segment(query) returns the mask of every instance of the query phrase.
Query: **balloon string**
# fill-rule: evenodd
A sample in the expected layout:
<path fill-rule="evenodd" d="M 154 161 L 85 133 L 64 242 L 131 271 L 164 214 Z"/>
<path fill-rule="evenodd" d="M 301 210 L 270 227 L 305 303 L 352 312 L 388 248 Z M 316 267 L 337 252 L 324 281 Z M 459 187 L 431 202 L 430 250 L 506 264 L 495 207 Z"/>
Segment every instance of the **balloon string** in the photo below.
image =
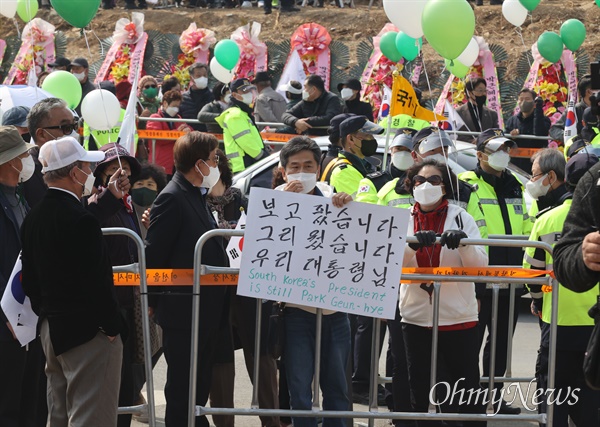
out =
<path fill-rule="evenodd" d="M 527 49 L 527 47 L 524 41 L 524 39 L 522 33 L 521 27 L 516 27 L 515 30 L 519 36 L 521 40 L 522 44 L 525 49 Z M 526 58 L 528 62 L 530 69 L 532 65 L 532 63 L 529 58 L 529 56 L 530 55 L 526 54 Z"/>
<path fill-rule="evenodd" d="M 425 62 L 423 57 L 423 53 L 421 51 L 420 55 L 426 80 L 427 85 L 430 97 L 431 97 L 432 93 L 432 91 L 429 78 L 428 79 L 428 75 Z"/>
<path fill-rule="evenodd" d="M 16 18 L 13 18 L 13 21 L 15 25 L 17 33 L 17 36 L 20 40 L 21 38 L 21 33 L 19 27 L 18 22 Z"/>

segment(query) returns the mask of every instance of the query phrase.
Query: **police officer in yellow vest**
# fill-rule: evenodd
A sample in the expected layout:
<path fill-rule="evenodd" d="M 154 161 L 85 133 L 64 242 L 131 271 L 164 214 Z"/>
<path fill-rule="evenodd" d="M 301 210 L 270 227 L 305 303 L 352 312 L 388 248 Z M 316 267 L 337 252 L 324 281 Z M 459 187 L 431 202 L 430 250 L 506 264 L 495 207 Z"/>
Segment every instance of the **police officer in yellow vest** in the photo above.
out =
<path fill-rule="evenodd" d="M 526 190 L 534 200 L 528 213 L 532 224 L 540 216 L 548 210 L 554 208 L 562 203 L 567 192 L 568 192 L 564 183 L 565 163 L 566 164 L 563 153 L 556 149 L 545 148 L 538 151 L 531 157 L 532 167 L 532 176 L 526 185 Z"/>
<path fill-rule="evenodd" d="M 446 132 L 436 127 L 430 127 L 419 130 L 413 137 L 413 148 L 411 154 L 414 163 L 419 163 L 428 158 L 432 158 L 446 164 L 450 149 L 454 148 L 454 143 Z M 475 220 L 482 237 L 486 238 L 488 234 L 485 219 L 476 192 L 477 188 L 463 181 L 459 180 L 455 188 L 451 189 L 453 194 L 448 197 L 449 203 L 459 205 L 469 213 Z M 394 179 L 385 184 L 377 194 L 379 205 L 394 206 L 408 209 L 412 206 L 413 201 L 410 195 L 406 190 L 402 179 Z"/>
<path fill-rule="evenodd" d="M 369 174 L 360 181 L 355 200 L 361 202 L 377 204 L 378 200 L 378 193 L 384 185 L 393 180 L 397 179 L 403 183 L 407 171 L 414 163 L 411 153 L 413 145 L 412 138 L 416 130 L 408 128 L 398 129 L 389 147 L 390 157 L 390 162 L 387 170 L 374 172 Z"/>
<path fill-rule="evenodd" d="M 236 79 L 230 85 L 231 92 L 230 107 L 215 119 L 223 129 L 225 153 L 230 162 L 233 173 L 242 171 L 268 154 L 254 120 L 253 109 L 257 94 L 256 87 L 251 84 L 248 79 Z"/>
<path fill-rule="evenodd" d="M 484 131 L 477 137 L 477 156 L 479 163 L 475 170 L 462 173 L 459 178 L 478 187 L 477 193 L 485 216 L 488 234 L 529 235 L 532 224 L 528 216 L 523 196 L 523 186 L 507 168 L 510 161 L 510 150 L 517 147 L 516 143 L 506 137 L 501 129 L 493 128 Z M 503 376 L 506 370 L 508 333 L 508 316 L 510 301 L 509 289 L 501 289 L 498 308 L 498 323 L 497 328 L 495 377 Z M 479 322 L 480 328 L 480 339 L 482 343 L 486 329 L 491 333 L 492 291 L 481 285 L 476 285 L 477 298 L 480 302 Z M 523 252 L 520 248 L 490 247 L 489 252 L 490 265 L 521 265 Z M 483 353 L 483 376 L 489 376 L 490 340 L 489 335 Z M 501 400 L 498 410 L 500 414 L 518 414 L 521 410 Z M 498 397 L 504 383 L 495 382 Z M 519 299 L 523 292 L 522 288 L 516 291 L 515 304 Z M 515 326 L 519 310 L 515 308 L 515 316 L 511 320 Z"/>
<path fill-rule="evenodd" d="M 365 159 L 377 153 L 378 144 L 373 135 L 380 134 L 384 132 L 383 128 L 370 121 L 364 116 L 352 116 L 340 123 L 340 135 L 342 139 L 343 150 L 338 154 L 338 158 L 335 162 L 331 162 L 327 167 L 331 169 L 331 180 L 330 184 L 335 188 L 336 192 L 344 192 L 354 197 L 357 191 L 359 183 L 368 173 L 373 172 L 374 167 Z M 325 170 L 323 175 L 328 175 Z"/>
<path fill-rule="evenodd" d="M 576 426 L 600 426 L 600 391 L 591 390 L 584 381 L 582 366 L 587 344 L 592 332 L 594 321 L 588 314 L 588 309 L 595 304 L 600 289 L 597 285 L 583 293 L 576 293 L 559 284 L 556 361 L 556 377 L 554 397 L 561 395 L 561 400 L 569 396 L 568 401 L 554 406 L 554 426 L 567 426 L 569 415 Z M 572 196 L 578 181 L 590 168 L 598 162 L 598 158 L 593 154 L 581 153 L 572 157 L 566 165 L 566 182 L 567 192 L 562 203 L 539 216 L 534 224 L 529 240 L 545 242 L 553 246 L 560 238 L 567 215 L 571 208 Z M 540 316 L 542 328 L 541 340 L 536 368 L 537 388 L 544 390 L 547 386 L 549 343 L 549 335 L 551 319 L 552 299 L 552 292 L 542 292 L 542 287 L 538 285 L 529 285 L 535 306 L 532 302 L 532 313 Z M 547 252 L 533 248 L 526 248 L 522 267 L 543 270 L 553 270 L 553 257 Z M 569 393 L 578 388 L 577 402 Z M 546 404 L 544 401 L 537 410 L 546 412 Z"/>

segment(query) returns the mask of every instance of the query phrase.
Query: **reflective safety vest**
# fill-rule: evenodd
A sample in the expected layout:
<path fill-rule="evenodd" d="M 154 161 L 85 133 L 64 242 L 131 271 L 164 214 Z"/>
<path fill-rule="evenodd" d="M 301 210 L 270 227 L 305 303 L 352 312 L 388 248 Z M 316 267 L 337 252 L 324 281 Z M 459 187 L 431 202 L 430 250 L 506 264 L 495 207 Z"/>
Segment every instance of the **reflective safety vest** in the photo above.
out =
<path fill-rule="evenodd" d="M 489 234 L 507 234 L 503 217 L 497 195 L 493 187 L 482 178 L 478 177 L 474 171 L 469 171 L 459 174 L 459 179 L 463 180 L 472 185 L 477 185 L 477 196 L 479 199 L 479 203 L 483 212 Z M 525 202 L 523 197 L 517 197 L 515 198 L 505 198 L 504 202 L 506 206 L 510 224 L 512 230 L 511 235 L 529 235 L 532 227 L 532 223 L 527 212 Z"/>
<path fill-rule="evenodd" d="M 116 143 L 118 139 L 119 134 L 125 114 L 125 110 L 121 108 L 119 122 L 114 127 L 109 130 L 96 130 L 90 127 L 87 122 L 84 122 L 83 135 L 83 147 L 87 150 L 89 150 L 90 142 L 90 136 L 92 136 L 96 145 L 96 149 L 99 149 L 103 146 L 110 143 Z M 136 145 L 138 140 L 138 136 L 136 132 L 135 139 Z"/>
<path fill-rule="evenodd" d="M 253 159 L 261 156 L 264 148 L 264 144 L 261 136 L 257 128 L 252 121 L 248 114 L 237 106 L 234 106 L 227 109 L 215 119 L 223 129 L 224 146 L 226 155 L 230 162 L 233 173 L 243 171 L 246 167 L 244 161 L 246 155 Z"/>
<path fill-rule="evenodd" d="M 576 293 L 559 284 L 558 303 L 558 326 L 594 326 L 594 319 L 588 316 L 588 311 L 596 302 L 599 291 L 598 285 L 583 293 Z M 564 200 L 562 205 L 556 207 L 541 215 L 534 224 L 529 241 L 542 241 L 554 246 L 559 239 L 568 213 L 571 207 L 572 199 Z M 549 253 L 533 248 L 526 248 L 522 267 L 530 269 L 553 270 L 553 258 Z M 552 292 L 535 292 L 540 288 L 531 286 L 530 290 L 533 298 L 543 298 L 542 320 L 549 324 L 551 320 Z"/>
<path fill-rule="evenodd" d="M 354 198 L 360 182 L 364 177 L 362 173 L 352 165 L 352 163 L 340 152 L 331 173 L 330 185 L 335 188 L 335 192 L 343 192 L 349 194 Z"/>

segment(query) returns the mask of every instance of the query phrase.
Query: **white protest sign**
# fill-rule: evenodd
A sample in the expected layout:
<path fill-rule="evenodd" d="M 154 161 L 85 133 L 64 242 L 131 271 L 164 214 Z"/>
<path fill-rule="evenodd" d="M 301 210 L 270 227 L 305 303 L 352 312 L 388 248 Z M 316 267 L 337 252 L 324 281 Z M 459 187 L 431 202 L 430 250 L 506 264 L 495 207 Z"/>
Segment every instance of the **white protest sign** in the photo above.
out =
<path fill-rule="evenodd" d="M 250 201 L 244 239 L 244 246 L 237 291 L 239 295 L 285 302 L 379 318 L 393 319 L 395 314 L 409 215 L 409 210 L 352 202 L 341 208 L 335 207 L 329 198 L 253 187 Z"/>

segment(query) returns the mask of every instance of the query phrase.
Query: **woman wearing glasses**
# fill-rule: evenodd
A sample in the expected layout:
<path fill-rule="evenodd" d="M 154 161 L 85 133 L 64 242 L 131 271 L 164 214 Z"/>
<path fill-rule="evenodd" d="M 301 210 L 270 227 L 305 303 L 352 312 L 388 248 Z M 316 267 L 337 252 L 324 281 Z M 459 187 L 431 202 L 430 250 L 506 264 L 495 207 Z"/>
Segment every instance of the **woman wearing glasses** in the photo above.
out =
<path fill-rule="evenodd" d="M 170 180 L 174 172 L 173 154 L 174 140 L 149 140 L 148 144 L 149 162 L 157 165 L 163 167 Z M 149 117 L 154 118 L 165 118 L 182 119 L 178 113 L 180 105 L 182 101 L 182 95 L 179 91 L 171 90 L 164 94 L 160 110 Z M 159 130 L 163 131 L 170 130 L 175 130 L 185 132 L 193 131 L 191 127 L 185 123 L 157 121 L 149 121 L 147 124 L 147 130 Z"/>
<path fill-rule="evenodd" d="M 407 234 L 416 236 L 419 242 L 406 245 L 403 267 L 483 267 L 488 265 L 488 257 L 484 246 L 461 245 L 461 240 L 467 238 L 480 239 L 480 233 L 474 219 L 463 209 L 447 201 L 453 197 L 453 190 L 457 185 L 457 178 L 445 165 L 434 160 L 427 160 L 407 170 L 406 187 L 415 199 Z M 456 282 L 443 282 L 441 287 L 439 311 L 438 360 L 438 372 L 443 372 L 443 379 L 439 374 L 436 382 L 447 381 L 451 388 L 464 389 L 466 397 L 471 388 L 475 392 L 479 390 L 478 308 L 474 283 Z M 433 283 L 401 284 L 399 306 L 402 319 L 402 329 L 406 350 L 413 411 L 426 413 L 431 399 L 447 405 L 450 399 L 446 399 L 446 386 L 438 386 L 431 392 L 430 381 L 431 347 L 433 318 Z M 478 402 L 475 397 L 453 408 L 451 412 L 472 413 L 485 413 L 481 395 Z M 417 426 L 439 425 L 419 420 Z M 441 237 L 440 242 L 436 244 L 436 237 Z M 458 397 L 452 402 L 457 403 Z"/>
<path fill-rule="evenodd" d="M 207 205 L 206 196 L 219 180 L 219 158 L 217 154 L 218 141 L 213 135 L 195 131 L 178 138 L 175 144 L 173 152 L 176 171 L 173 178 L 156 199 L 150 213 L 150 224 L 146 237 L 147 244 L 146 251 L 148 268 L 175 269 L 192 269 L 194 265 L 194 251 L 196 243 L 203 234 L 219 227 Z M 164 355 L 168 366 L 165 393 L 167 403 L 165 421 L 166 426 L 187 426 L 187 416 L 189 385 L 192 312 L 191 286 L 170 286 L 158 291 L 166 291 L 151 302 L 158 324 L 162 327 Z M 222 329 L 227 316 L 228 288 L 223 286 L 210 286 L 202 288 L 200 302 L 200 328 L 197 352 L 198 358 L 196 405 L 205 406 L 208 398 L 215 350 L 217 344 L 218 331 Z M 229 266 L 222 237 L 209 239 L 202 250 L 201 264 L 215 266 Z M 196 417 L 196 426 L 209 427 L 207 417 Z"/>

